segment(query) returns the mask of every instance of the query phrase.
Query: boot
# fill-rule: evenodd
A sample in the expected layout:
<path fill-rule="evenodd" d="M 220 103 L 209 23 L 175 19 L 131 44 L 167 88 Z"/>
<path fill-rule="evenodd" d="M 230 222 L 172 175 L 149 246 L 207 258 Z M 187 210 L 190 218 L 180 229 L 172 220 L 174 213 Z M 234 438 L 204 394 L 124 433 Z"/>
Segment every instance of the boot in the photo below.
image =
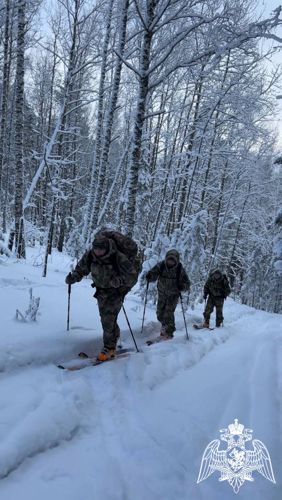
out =
<path fill-rule="evenodd" d="M 166 329 L 165 325 L 162 325 L 161 328 L 160 334 L 161 336 L 165 336 L 166 334 Z"/>
<path fill-rule="evenodd" d="M 115 349 L 110 349 L 104 346 L 99 354 L 97 358 L 100 361 L 106 361 L 109 359 L 114 357 L 115 355 Z"/>
<path fill-rule="evenodd" d="M 209 328 L 210 324 L 209 326 L 209 322 L 205 322 L 203 325 L 203 328 Z"/>
<path fill-rule="evenodd" d="M 165 340 L 169 340 L 173 338 L 175 336 L 172 334 L 168 335 L 170 334 L 164 334 L 163 337 L 164 342 Z"/>

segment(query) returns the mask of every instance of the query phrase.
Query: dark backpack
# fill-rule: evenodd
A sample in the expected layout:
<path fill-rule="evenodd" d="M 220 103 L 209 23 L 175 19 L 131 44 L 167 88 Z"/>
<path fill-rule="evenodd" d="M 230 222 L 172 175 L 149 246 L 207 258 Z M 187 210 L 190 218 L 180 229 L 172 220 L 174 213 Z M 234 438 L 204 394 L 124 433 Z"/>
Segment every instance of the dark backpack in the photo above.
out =
<path fill-rule="evenodd" d="M 140 257 L 138 254 L 138 247 L 135 241 L 129 237 L 126 236 L 117 231 L 110 231 L 106 230 L 99 233 L 106 237 L 113 240 L 115 243 L 118 251 L 119 251 L 125 255 L 131 263 L 139 275 L 141 271 L 142 267 Z"/>

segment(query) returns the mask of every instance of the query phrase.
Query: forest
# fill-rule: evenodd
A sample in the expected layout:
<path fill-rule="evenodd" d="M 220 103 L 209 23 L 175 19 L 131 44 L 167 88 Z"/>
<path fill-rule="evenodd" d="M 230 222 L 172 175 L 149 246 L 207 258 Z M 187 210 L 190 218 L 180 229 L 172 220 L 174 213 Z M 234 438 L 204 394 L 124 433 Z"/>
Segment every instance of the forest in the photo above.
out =
<path fill-rule="evenodd" d="M 281 137 L 272 122 L 278 111 L 277 95 L 281 93 L 282 67 L 272 62 L 272 56 L 282 49 L 282 8 L 259 16 L 254 0 L 45 0 L 0 0 L 0 252 L 4 258 L 26 259 L 26 247 L 40 247 L 40 252 L 34 265 L 41 265 L 44 277 L 48 271 L 48 261 L 53 251 L 66 252 L 76 261 L 92 243 L 94 234 L 104 227 L 115 229 L 131 237 L 138 243 L 143 263 L 140 284 L 143 293 L 146 270 L 163 258 L 168 248 L 178 248 L 192 284 L 188 300 L 192 307 L 201 296 L 203 284 L 211 270 L 218 267 L 228 275 L 232 288 L 232 297 L 244 304 L 275 313 L 282 313 L 282 156 Z"/>

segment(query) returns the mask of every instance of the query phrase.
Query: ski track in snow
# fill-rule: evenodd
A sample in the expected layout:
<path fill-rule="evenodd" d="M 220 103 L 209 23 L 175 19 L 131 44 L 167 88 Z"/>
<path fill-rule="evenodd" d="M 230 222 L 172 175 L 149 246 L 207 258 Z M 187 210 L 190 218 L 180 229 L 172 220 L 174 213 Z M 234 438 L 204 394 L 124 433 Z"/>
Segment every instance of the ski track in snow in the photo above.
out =
<path fill-rule="evenodd" d="M 177 331 L 174 340 L 147 347 L 145 342 L 158 334 L 159 326 L 155 318 L 155 309 L 148 306 L 145 328 L 141 337 L 140 330 L 143 307 L 133 296 L 124 303 L 141 352 L 116 362 L 76 372 L 61 371 L 55 366 L 76 359 L 79 350 L 93 355 L 101 346 L 101 327 L 89 279 L 72 287 L 70 332 L 66 332 L 66 287 L 63 282 L 67 271 L 61 256 L 50 266 L 47 280 L 40 277 L 42 269 L 13 263 L 1 268 L 0 291 L 4 313 L 1 319 L 0 380 L 1 384 L 0 419 L 0 498 L 15 500 L 21 495 L 30 500 L 64 499 L 75 500 L 175 500 L 195 499 L 224 500 L 234 498 L 235 494 L 227 482 L 219 483 L 220 472 L 215 472 L 206 480 L 197 484 L 202 455 L 209 442 L 219 438 L 219 429 L 225 428 L 237 418 L 248 428 L 253 429 L 253 437 L 264 442 L 270 453 L 276 482 L 275 486 L 254 471 L 254 483 L 245 482 L 237 495 L 244 500 L 253 495 L 255 499 L 280 500 L 282 495 L 281 485 L 282 463 L 280 456 L 282 423 L 282 353 L 281 316 L 269 314 L 227 301 L 225 311 L 225 327 L 211 331 L 193 331 L 192 324 L 201 321 L 202 306 L 187 313 L 190 341 L 186 339 L 181 309 L 177 309 L 176 320 Z M 32 283 L 35 296 L 41 296 L 42 309 L 37 323 L 21 323 L 14 320 L 15 309 L 26 310 L 28 303 L 28 290 Z M 124 347 L 133 345 L 122 312 L 119 319 Z"/>

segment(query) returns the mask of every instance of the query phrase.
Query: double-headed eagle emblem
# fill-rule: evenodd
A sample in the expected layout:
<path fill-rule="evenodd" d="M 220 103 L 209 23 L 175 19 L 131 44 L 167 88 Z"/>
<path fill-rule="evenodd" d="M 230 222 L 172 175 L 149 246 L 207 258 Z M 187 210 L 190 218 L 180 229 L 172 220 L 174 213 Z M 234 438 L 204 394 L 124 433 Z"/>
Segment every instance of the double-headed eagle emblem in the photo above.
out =
<path fill-rule="evenodd" d="M 220 430 L 221 434 L 220 439 L 227 442 L 228 446 L 227 450 L 219 451 L 220 440 L 213 440 L 207 447 L 203 455 L 201 466 L 197 483 L 201 482 L 211 475 L 216 470 L 221 471 L 221 476 L 218 481 L 223 481 L 227 480 L 237 494 L 242 484 L 247 480 L 253 482 L 252 472 L 256 470 L 267 479 L 275 483 L 275 481 L 270 456 L 266 447 L 261 441 L 252 439 L 252 429 L 247 429 L 235 419 L 235 424 L 228 425 L 228 429 Z M 251 440 L 253 445 L 254 451 L 245 450 L 245 442 Z"/>

